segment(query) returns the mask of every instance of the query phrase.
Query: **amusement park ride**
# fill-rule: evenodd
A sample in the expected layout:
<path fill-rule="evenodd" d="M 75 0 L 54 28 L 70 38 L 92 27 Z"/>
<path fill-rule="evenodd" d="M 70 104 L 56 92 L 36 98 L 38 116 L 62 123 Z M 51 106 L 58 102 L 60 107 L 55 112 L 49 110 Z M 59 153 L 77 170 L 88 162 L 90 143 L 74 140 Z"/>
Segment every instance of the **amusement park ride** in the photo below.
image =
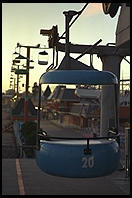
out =
<path fill-rule="evenodd" d="M 39 166 L 42 170 L 50 174 L 61 176 L 70 177 L 94 177 L 106 175 L 111 173 L 118 168 L 120 158 L 119 141 L 118 127 L 117 116 L 117 107 L 115 110 L 115 129 L 112 131 L 111 136 L 102 137 L 84 138 L 57 137 L 53 137 L 44 132 L 46 131 L 40 132 L 40 104 L 41 94 L 39 96 L 38 118 L 37 139 L 37 144 L 36 159 Z M 116 87 L 118 83 L 116 76 L 110 72 L 105 71 L 83 70 L 54 70 L 46 72 L 42 75 L 39 82 L 40 92 L 41 93 L 41 84 L 65 84 L 88 85 L 113 85 L 117 94 Z M 117 99 L 115 93 L 115 104 L 117 104 Z"/>
<path fill-rule="evenodd" d="M 39 100 L 38 107 L 37 130 L 37 138 L 36 142 L 37 146 L 36 155 L 36 160 L 38 165 L 41 169 L 49 174 L 60 176 L 69 177 L 79 177 L 77 178 L 85 177 L 89 178 L 102 176 L 110 174 L 118 168 L 120 160 L 119 135 L 118 116 L 118 104 L 117 100 L 118 88 L 118 80 L 115 74 L 111 72 L 107 71 L 99 71 L 93 68 L 83 65 L 84 70 L 80 67 L 81 63 L 77 60 L 86 53 L 90 53 L 90 51 L 102 41 L 100 40 L 93 46 L 89 50 L 85 50 L 77 59 L 72 62 L 69 55 L 70 51 L 69 34 L 69 24 L 73 16 L 77 15 L 77 18 L 81 12 L 69 11 L 64 13 L 66 20 L 66 34 L 65 53 L 65 57 L 60 65 L 56 70 L 57 64 L 55 67 L 53 59 L 53 63 L 47 70 L 44 74 L 42 74 L 39 80 Z M 43 84 L 76 85 L 94 85 L 109 86 L 113 87 L 114 98 L 113 106 L 108 107 L 114 109 L 114 128 L 111 130 L 107 127 L 106 136 L 93 137 L 89 138 L 83 137 L 81 138 L 52 136 L 48 134 L 48 131 L 46 131 L 40 127 L 41 101 L 41 87 Z M 40 33 L 44 35 L 49 35 L 49 40 L 50 46 L 58 48 L 57 47 L 56 43 L 59 38 L 57 31 L 57 27 L 53 27 L 53 29 L 49 30 L 41 30 Z M 75 64 L 77 68 L 74 67 Z M 53 36 L 54 31 L 54 38 Z M 58 52 L 57 57 L 58 59 Z"/>

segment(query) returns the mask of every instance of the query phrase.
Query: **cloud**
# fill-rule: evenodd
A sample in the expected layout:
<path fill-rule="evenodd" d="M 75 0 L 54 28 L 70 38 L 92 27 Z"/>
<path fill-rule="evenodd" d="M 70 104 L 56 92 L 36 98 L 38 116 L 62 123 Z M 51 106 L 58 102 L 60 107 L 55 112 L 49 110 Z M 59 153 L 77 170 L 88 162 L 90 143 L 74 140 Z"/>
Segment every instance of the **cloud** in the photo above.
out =
<path fill-rule="evenodd" d="M 96 15 L 102 13 L 103 9 L 102 7 L 102 3 L 90 3 L 86 8 L 82 14 L 83 17 L 86 17 Z"/>

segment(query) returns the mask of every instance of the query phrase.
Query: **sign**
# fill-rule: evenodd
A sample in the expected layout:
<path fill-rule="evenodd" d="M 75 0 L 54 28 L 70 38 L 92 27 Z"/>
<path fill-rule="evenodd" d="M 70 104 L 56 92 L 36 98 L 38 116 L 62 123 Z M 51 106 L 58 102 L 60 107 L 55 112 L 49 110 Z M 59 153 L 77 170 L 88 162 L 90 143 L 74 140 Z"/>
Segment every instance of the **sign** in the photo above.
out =
<path fill-rule="evenodd" d="M 28 70 L 26 69 L 16 69 L 15 72 L 15 74 L 27 74 L 28 72 Z"/>

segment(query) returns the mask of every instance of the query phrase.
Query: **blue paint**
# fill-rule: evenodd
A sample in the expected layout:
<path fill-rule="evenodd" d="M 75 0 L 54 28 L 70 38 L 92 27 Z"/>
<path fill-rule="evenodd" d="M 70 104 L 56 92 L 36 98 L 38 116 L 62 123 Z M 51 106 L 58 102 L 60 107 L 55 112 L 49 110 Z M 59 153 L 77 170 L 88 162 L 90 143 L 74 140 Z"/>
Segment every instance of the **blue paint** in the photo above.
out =
<path fill-rule="evenodd" d="M 40 141 L 40 150 L 36 150 L 36 158 L 38 166 L 45 172 L 54 175 L 66 177 L 70 177 L 89 178 L 102 176 L 110 174 L 118 168 L 120 159 L 120 154 L 119 147 L 118 143 L 114 140 L 107 140 L 101 139 L 103 140 L 90 140 L 89 143 L 92 153 L 87 155 L 84 153 L 84 149 L 86 149 L 87 145 L 87 140 L 75 140 L 69 141 L 71 140 L 61 141 Z M 59 84 L 92 85 L 111 85 L 118 84 L 117 77 L 112 73 L 108 71 L 88 70 L 53 70 L 45 73 L 41 75 L 39 82 L 41 84 Z"/>
<path fill-rule="evenodd" d="M 25 139 L 21 131 L 22 127 L 24 123 L 25 122 L 19 122 L 19 130 L 18 135 L 23 144 L 25 141 Z"/>
<path fill-rule="evenodd" d="M 20 131 L 22 127 L 24 123 L 25 122 L 19 122 L 19 127 Z"/>
<path fill-rule="evenodd" d="M 87 84 L 92 85 L 106 85 L 117 84 L 118 82 L 117 77 L 112 73 L 108 71 L 89 70 L 53 70 L 48 72 L 41 75 L 39 83 L 42 84 L 76 84 L 83 85 Z"/>
<path fill-rule="evenodd" d="M 90 140 L 89 145 L 90 143 L 90 148 L 92 149 L 92 153 L 88 155 L 84 155 L 84 150 L 86 147 L 86 140 L 80 140 L 82 141 L 75 140 L 71 140 L 73 141 L 66 140 L 68 141 L 41 141 L 40 144 L 40 151 L 36 151 L 36 157 L 38 165 L 43 171 L 49 174 L 66 177 L 77 177 L 79 178 L 84 177 L 88 178 L 93 177 L 97 177 L 106 175 L 110 174 L 118 168 L 120 157 L 119 145 L 118 144 L 115 140 Z"/>

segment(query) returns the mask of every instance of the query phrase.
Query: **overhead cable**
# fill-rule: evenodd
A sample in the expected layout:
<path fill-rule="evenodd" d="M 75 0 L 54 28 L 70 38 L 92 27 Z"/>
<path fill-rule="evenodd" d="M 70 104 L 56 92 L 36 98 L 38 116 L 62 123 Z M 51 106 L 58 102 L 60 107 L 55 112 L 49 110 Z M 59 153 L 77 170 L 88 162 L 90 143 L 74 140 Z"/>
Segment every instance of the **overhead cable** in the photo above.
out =
<path fill-rule="evenodd" d="M 82 9 L 80 10 L 82 11 L 79 11 L 77 16 L 75 18 L 71 23 L 69 26 L 69 29 L 72 25 L 82 13 L 89 3 L 86 3 Z M 65 31 L 60 38 L 64 36 L 66 32 L 67 31 Z"/>

